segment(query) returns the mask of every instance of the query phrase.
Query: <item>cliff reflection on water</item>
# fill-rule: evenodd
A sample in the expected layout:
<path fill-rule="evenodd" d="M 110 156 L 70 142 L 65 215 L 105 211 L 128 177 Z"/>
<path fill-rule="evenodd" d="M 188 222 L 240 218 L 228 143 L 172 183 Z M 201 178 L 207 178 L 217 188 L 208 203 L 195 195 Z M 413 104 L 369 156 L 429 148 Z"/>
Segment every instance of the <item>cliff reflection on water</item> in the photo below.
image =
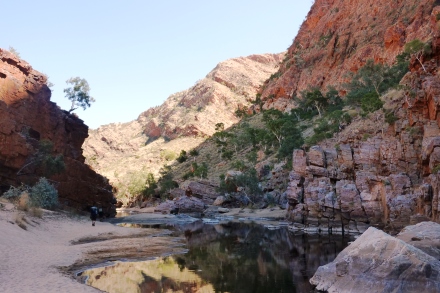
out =
<path fill-rule="evenodd" d="M 253 224 L 235 223 L 212 225 L 204 225 L 200 222 L 174 227 L 185 235 L 189 250 L 187 254 L 171 256 L 150 261 L 136 262 L 118 262 L 114 265 L 102 268 L 97 268 L 85 271 L 82 275 L 88 277 L 86 284 L 108 292 L 266 292 L 310 292 L 312 288 L 308 281 L 312 277 L 318 266 L 331 262 L 347 245 L 348 239 L 338 235 L 310 235 L 301 233 L 295 234 L 284 227 L 277 230 L 269 230 L 260 225 Z"/>

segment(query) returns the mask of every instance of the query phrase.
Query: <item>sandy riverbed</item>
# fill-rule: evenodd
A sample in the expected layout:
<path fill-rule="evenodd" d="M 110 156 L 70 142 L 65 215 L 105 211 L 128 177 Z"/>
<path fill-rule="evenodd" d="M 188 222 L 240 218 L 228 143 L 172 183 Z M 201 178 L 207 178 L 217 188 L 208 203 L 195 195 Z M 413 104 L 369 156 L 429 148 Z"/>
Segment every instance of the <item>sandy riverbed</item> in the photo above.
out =
<path fill-rule="evenodd" d="M 45 211 L 42 218 L 33 217 L 18 210 L 11 204 L 3 203 L 0 209 L 0 292 L 18 292 L 22 293 L 31 292 L 101 292 L 78 282 L 72 277 L 75 270 L 90 265 L 113 259 L 126 258 L 150 258 L 169 253 L 180 253 L 184 251 L 183 242 L 177 238 L 164 235 L 157 235 L 158 230 L 146 229 L 130 229 L 119 227 L 109 223 L 97 222 L 96 226 L 92 227 L 91 222 L 87 217 L 73 216 L 66 213 Z M 19 227 L 16 222 L 16 217 L 21 214 L 26 218 L 26 230 Z"/>
<path fill-rule="evenodd" d="M 34 217 L 29 214 L 17 210 L 12 204 L 2 201 L 0 208 L 0 292 L 76 292 L 101 292 L 96 289 L 82 284 L 73 277 L 75 272 L 91 265 L 101 264 L 107 261 L 123 259 L 146 259 L 168 254 L 184 253 L 183 239 L 169 236 L 166 231 L 152 229 L 124 228 L 105 222 L 99 222 L 93 227 L 88 217 L 72 215 L 68 213 L 45 211 L 42 217 Z M 152 208 L 145 209 L 131 209 L 132 216 L 126 218 L 136 222 L 172 222 L 177 221 L 176 216 L 154 213 Z M 225 216 L 262 219 L 269 216 L 272 220 L 284 217 L 285 211 L 279 209 L 255 210 L 232 209 Z M 24 216 L 26 229 L 19 227 L 16 220 L 20 215 Z"/>

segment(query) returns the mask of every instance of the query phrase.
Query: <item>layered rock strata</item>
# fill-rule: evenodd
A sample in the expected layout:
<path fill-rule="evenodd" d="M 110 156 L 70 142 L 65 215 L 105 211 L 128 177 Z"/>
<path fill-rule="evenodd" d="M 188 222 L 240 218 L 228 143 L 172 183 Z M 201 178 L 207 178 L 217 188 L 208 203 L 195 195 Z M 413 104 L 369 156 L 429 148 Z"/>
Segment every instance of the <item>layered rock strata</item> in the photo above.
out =
<path fill-rule="evenodd" d="M 423 41 L 429 40 L 437 30 L 436 26 L 432 24 L 437 22 L 435 8 L 439 1 L 429 0 L 376 1 L 372 0 L 349 1 L 345 0 L 316 0 L 288 51 L 279 71 L 271 79 L 267 81 L 261 93 L 265 103 L 264 108 L 274 108 L 285 110 L 294 107 L 292 97 L 299 96 L 302 91 L 310 87 L 318 87 L 324 90 L 329 86 L 334 86 L 343 91 L 342 84 L 347 81 L 347 73 L 356 71 L 370 59 L 378 62 L 392 64 L 407 42 L 417 38 Z"/>
<path fill-rule="evenodd" d="M 287 217 L 296 222 L 300 222 L 313 227 L 342 227 L 347 230 L 362 231 L 370 225 L 386 226 L 395 229 L 425 220 L 439 221 L 440 177 L 437 173 L 440 167 L 440 123 L 439 114 L 440 78 L 438 71 L 439 60 L 435 57 L 425 64 L 426 72 L 414 59 L 411 67 L 413 72 L 406 74 L 401 83 L 407 90 L 395 92 L 395 99 L 385 101 L 393 105 L 394 115 L 399 119 L 391 125 L 385 122 L 383 112 L 378 112 L 370 116 L 370 125 L 362 118 L 322 146 L 313 146 L 308 151 L 296 149 L 293 153 L 293 170 L 289 175 L 289 183 L 286 193 L 291 207 Z M 433 47 L 436 53 L 438 49 L 435 41 Z M 363 128 L 362 123 L 368 124 Z"/>
<path fill-rule="evenodd" d="M 96 173 L 84 163 L 85 159 L 82 153 L 82 145 L 88 134 L 88 127 L 74 115 L 62 110 L 54 103 L 50 101 L 51 92 L 46 84 L 47 80 L 46 76 L 36 71 L 26 62 L 5 50 L 0 49 L 0 185 L 3 192 L 11 186 L 18 186 L 23 182 L 31 184 L 38 180 L 38 176 L 43 176 L 35 165 L 29 165 L 25 172 L 17 172 L 28 162 L 30 157 L 37 151 L 38 142 L 42 140 L 50 140 L 53 144 L 53 155 L 63 154 L 66 167 L 66 171 L 50 178 L 55 184 L 59 192 L 60 204 L 83 208 L 95 201 L 103 206 L 107 213 L 112 214 L 113 210 L 111 203 L 113 197 L 112 188 L 108 183 L 107 179 Z M 24 173 L 28 175 L 19 175 Z"/>

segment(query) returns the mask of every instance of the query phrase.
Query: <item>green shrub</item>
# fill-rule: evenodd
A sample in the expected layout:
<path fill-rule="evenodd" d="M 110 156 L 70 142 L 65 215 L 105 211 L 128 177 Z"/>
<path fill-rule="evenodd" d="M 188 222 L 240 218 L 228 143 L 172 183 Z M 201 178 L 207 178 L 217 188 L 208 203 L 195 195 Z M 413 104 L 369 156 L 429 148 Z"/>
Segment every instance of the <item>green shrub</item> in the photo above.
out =
<path fill-rule="evenodd" d="M 391 125 L 399 119 L 395 116 L 393 111 L 386 111 L 385 114 L 385 121 L 389 124 Z"/>
<path fill-rule="evenodd" d="M 177 161 L 180 163 L 182 163 L 186 161 L 188 157 L 187 158 L 187 154 L 185 150 L 181 150 L 180 154 L 177 158 Z"/>
<path fill-rule="evenodd" d="M 55 208 L 58 204 L 58 193 L 54 186 L 50 184 L 46 178 L 42 177 L 30 190 L 30 197 L 31 195 L 30 201 L 32 206 L 50 209 Z"/>
<path fill-rule="evenodd" d="M 22 184 L 18 187 L 11 186 L 8 191 L 4 192 L 2 196 L 3 197 L 7 199 L 13 200 L 17 200 L 23 192 L 28 191 L 28 187 Z"/>
<path fill-rule="evenodd" d="M 167 161 L 171 161 L 175 159 L 176 159 L 177 155 L 176 153 L 170 150 L 161 150 L 160 153 L 160 157 L 163 159 Z"/>
<path fill-rule="evenodd" d="M 199 155 L 199 151 L 196 149 L 192 149 L 191 151 L 190 149 L 189 155 L 194 157 Z"/>
<path fill-rule="evenodd" d="M 431 173 L 433 174 L 437 174 L 440 170 L 440 164 L 438 164 L 433 168 Z"/>
<path fill-rule="evenodd" d="M 378 95 L 374 92 L 371 92 L 366 94 L 361 98 L 361 107 L 364 112 L 367 113 L 373 112 L 383 107 L 383 102 L 380 100 Z"/>

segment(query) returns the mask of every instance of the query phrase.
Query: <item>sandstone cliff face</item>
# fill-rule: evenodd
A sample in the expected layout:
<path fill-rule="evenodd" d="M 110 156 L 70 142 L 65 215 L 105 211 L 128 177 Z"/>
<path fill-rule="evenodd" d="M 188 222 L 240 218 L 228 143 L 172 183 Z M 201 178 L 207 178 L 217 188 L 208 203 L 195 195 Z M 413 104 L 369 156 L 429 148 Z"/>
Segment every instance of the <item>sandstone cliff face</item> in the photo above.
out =
<path fill-rule="evenodd" d="M 412 60 L 411 72 L 406 75 L 401 82 L 405 89 L 387 95 L 383 98 L 398 119 L 393 125 L 386 124 L 381 110 L 371 115 L 368 122 L 360 118 L 335 138 L 319 146 L 312 147 L 309 151 L 295 150 L 293 154 L 293 170 L 290 174 L 290 179 L 287 194 L 290 204 L 289 219 L 312 226 L 331 227 L 344 227 L 349 230 L 362 231 L 369 225 L 375 225 L 398 229 L 406 225 L 425 220 L 440 221 L 439 213 L 440 179 L 438 172 L 440 165 L 440 122 L 439 115 L 440 77 L 439 72 L 440 50 L 438 34 L 434 33 L 432 42 L 433 52 L 432 59 L 425 62 L 426 73 L 416 60 Z M 436 7 L 433 12 L 436 20 L 440 7 Z M 437 26 L 437 20 L 430 25 Z"/>
<path fill-rule="evenodd" d="M 389 1 L 362 0 L 358 1 L 344 0 L 316 0 L 287 54 L 279 70 L 273 79 L 267 81 L 262 92 L 262 97 L 265 102 L 264 108 L 290 109 L 293 105 L 291 98 L 309 87 L 320 87 L 325 90 L 327 86 L 333 86 L 343 91 L 341 85 L 347 81 L 345 75 L 351 71 L 356 71 L 365 64 L 367 60 L 372 59 L 376 62 L 392 63 L 396 55 L 400 53 L 406 43 L 416 38 L 426 42 L 432 36 L 437 27 L 432 26 L 433 16 L 433 7 L 439 3 L 433 0 L 423 0 L 417 1 L 411 0 Z"/>
<path fill-rule="evenodd" d="M 137 120 L 127 123 L 119 123 L 106 125 L 91 131 L 89 136 L 84 145 L 84 153 L 88 162 L 95 170 L 109 178 L 111 182 L 120 185 L 126 184 L 131 174 L 138 172 L 158 174 L 160 168 L 167 162 L 160 153 L 171 152 L 178 155 L 181 150 L 189 150 L 197 146 L 215 132 L 215 124 L 222 122 L 227 128 L 240 120 L 233 114 L 238 108 L 249 106 L 262 83 L 277 70 L 284 54 L 274 54 L 254 55 L 227 60 L 218 64 L 205 78 L 199 81 L 188 90 L 171 95 L 162 105 L 148 110 L 140 114 Z"/>
<path fill-rule="evenodd" d="M 12 185 L 17 186 L 20 182 L 33 183 L 42 175 L 30 165 L 28 173 L 38 172 L 35 174 L 18 176 L 17 172 L 35 152 L 39 141 L 44 139 L 52 141 L 54 146 L 53 154 L 63 154 L 66 167 L 65 173 L 51 177 L 57 184 L 61 204 L 83 208 L 95 201 L 101 204 L 106 208 L 108 213 L 112 213 L 111 201 L 113 197 L 111 187 L 108 183 L 107 179 L 96 173 L 84 164 L 85 159 L 82 153 L 81 147 L 88 134 L 88 127 L 77 117 L 61 110 L 56 104 L 50 101 L 51 92 L 46 84 L 47 78 L 42 74 L 36 71 L 27 63 L 5 50 L 0 49 L 0 185 L 3 192 Z"/>

